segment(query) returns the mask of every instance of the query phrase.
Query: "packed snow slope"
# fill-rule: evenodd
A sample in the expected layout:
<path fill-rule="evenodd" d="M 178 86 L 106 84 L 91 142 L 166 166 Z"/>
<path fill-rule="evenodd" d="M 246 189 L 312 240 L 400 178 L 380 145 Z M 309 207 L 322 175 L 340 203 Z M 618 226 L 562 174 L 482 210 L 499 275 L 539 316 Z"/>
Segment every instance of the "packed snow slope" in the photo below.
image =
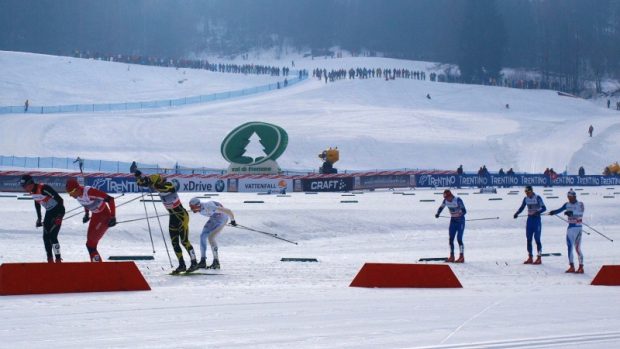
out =
<path fill-rule="evenodd" d="M 410 168 L 452 169 L 463 163 L 466 171 L 475 171 L 484 164 L 492 171 L 513 167 L 515 171 L 540 172 L 549 167 L 574 173 L 583 164 L 587 174 L 599 174 L 606 165 L 620 158 L 620 114 L 583 99 L 559 96 L 556 92 L 548 90 L 526 90 L 403 79 L 387 81 L 383 79 L 345 80 L 328 83 L 311 78 L 306 82 L 284 89 L 249 97 L 178 108 L 126 112 L 40 115 L 1 115 L 0 120 L 0 147 L 3 155 L 75 157 L 154 163 L 169 167 L 177 163 L 188 166 L 223 168 L 227 166 L 219 151 L 223 139 L 234 127 L 249 121 L 263 121 L 277 124 L 289 133 L 289 148 L 279 159 L 280 167 L 287 169 L 314 169 L 321 164 L 316 155 L 328 147 L 338 146 L 342 154 L 336 168 L 354 170 Z M 27 98 L 34 105 L 136 101 L 175 98 L 244 88 L 275 81 L 273 77 L 208 72 L 199 70 L 150 67 L 81 59 L 0 51 L 0 105 L 22 105 Z M 295 60 L 296 69 L 400 68 L 430 72 L 439 69 L 435 64 L 380 58 L 345 58 Z M 273 61 L 257 63 L 288 67 L 291 61 Z M 594 127 L 594 137 L 590 138 L 586 132 L 591 123 Z"/>
<path fill-rule="evenodd" d="M 222 269 L 209 275 L 169 276 L 171 269 L 166 248 L 171 253 L 174 268 L 177 264 L 167 232 L 167 216 L 162 219 L 163 233 L 154 219 L 149 228 L 144 220 L 122 223 L 108 230 L 98 246 L 101 256 L 154 255 L 154 261 L 137 261 L 137 265 L 153 289 L 148 292 L 120 292 L 0 297 L 0 348 L 434 348 L 453 349 L 494 348 L 618 348 L 620 344 L 620 287 L 589 286 L 602 264 L 620 264 L 617 206 L 619 198 L 616 188 L 586 188 L 577 192 L 586 207 L 584 222 L 613 239 L 614 243 L 586 228 L 581 244 L 585 259 L 585 274 L 564 274 L 567 264 L 565 236 L 566 224 L 555 217 L 543 216 L 543 252 L 562 253 L 557 257 L 543 257 L 543 265 L 526 265 L 525 218 L 512 219 L 524 194 L 510 195 L 508 189 L 499 189 L 497 194 L 478 194 L 476 189 L 454 190 L 466 203 L 468 219 L 492 218 L 467 222 L 464 238 L 466 263 L 449 265 L 462 283 L 463 289 L 372 289 L 348 287 L 365 262 L 416 263 L 423 257 L 447 257 L 449 219 L 434 217 L 442 191 L 418 190 L 402 195 L 389 191 L 365 192 L 354 197 L 358 204 L 341 203 L 342 193 L 292 194 L 288 197 L 250 193 L 220 193 L 215 199 L 233 210 L 238 223 L 300 243 L 296 246 L 255 232 L 226 227 L 218 238 Z M 46 260 L 40 230 L 35 228 L 36 216 L 32 201 L 1 197 L 0 208 L 0 263 L 40 262 Z M 79 215 L 64 220 L 59 238 L 65 262 L 87 261 L 86 228 Z M 164 212 L 161 203 L 145 205 L 137 200 L 117 208 L 118 222 L 144 217 L 144 210 Z M 549 209 L 559 208 L 565 200 L 566 188 L 538 189 Z M 206 218 L 198 214 L 190 214 L 190 240 L 199 251 L 199 237 Z M 316 263 L 280 262 L 283 257 L 316 258 Z M 68 211 L 78 206 L 77 201 L 62 193 Z M 137 197 L 135 193 L 116 199 L 119 205 Z M 194 194 L 181 193 L 181 199 L 185 205 Z M 244 204 L 244 200 L 265 200 L 264 204 Z M 213 258 L 208 250 L 208 264 Z"/>

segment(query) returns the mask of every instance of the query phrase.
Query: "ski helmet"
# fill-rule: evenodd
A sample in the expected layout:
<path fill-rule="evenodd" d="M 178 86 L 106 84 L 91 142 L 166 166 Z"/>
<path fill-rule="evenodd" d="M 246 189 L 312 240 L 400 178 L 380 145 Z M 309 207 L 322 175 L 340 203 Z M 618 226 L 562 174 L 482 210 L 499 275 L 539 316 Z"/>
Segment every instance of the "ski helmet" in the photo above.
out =
<path fill-rule="evenodd" d="M 531 185 L 527 185 L 526 187 L 525 185 L 525 192 L 533 192 L 533 189 Z"/>
<path fill-rule="evenodd" d="M 29 184 L 34 184 L 34 181 L 31 175 L 27 174 L 23 175 L 22 175 L 19 182 L 22 187 L 24 187 L 28 185 Z"/>
<path fill-rule="evenodd" d="M 68 179 L 66 183 L 66 189 L 67 193 L 71 194 L 74 191 L 80 187 L 80 185 L 77 179 L 73 177 L 72 177 Z"/>
<path fill-rule="evenodd" d="M 576 193 L 572 188 L 568 191 L 567 196 L 569 196 L 576 197 Z"/>
<path fill-rule="evenodd" d="M 195 198 L 192 198 L 189 202 L 190 207 L 193 206 L 199 206 L 200 204 L 200 199 L 197 197 L 193 197 Z"/>

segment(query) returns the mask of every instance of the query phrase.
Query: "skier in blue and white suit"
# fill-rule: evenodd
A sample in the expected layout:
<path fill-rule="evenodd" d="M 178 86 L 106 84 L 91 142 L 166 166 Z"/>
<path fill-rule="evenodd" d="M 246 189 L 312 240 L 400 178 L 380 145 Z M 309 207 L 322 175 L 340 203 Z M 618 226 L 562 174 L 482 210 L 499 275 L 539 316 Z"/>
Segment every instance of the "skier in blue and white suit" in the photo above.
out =
<path fill-rule="evenodd" d="M 189 201 L 190 208 L 193 213 L 199 213 L 209 218 L 203 228 L 200 238 L 201 258 L 197 268 L 220 269 L 217 243 L 215 239 L 222 230 L 230 217 L 231 221 L 230 223 L 233 227 L 237 225 L 232 211 L 224 207 L 221 203 L 214 201 L 201 202 L 199 198 L 195 197 Z M 210 266 L 206 267 L 206 257 L 207 239 L 213 254 L 213 262 Z"/>
<path fill-rule="evenodd" d="M 465 219 L 466 209 L 463 202 L 460 198 L 453 195 L 450 190 L 446 189 L 443 194 L 444 199 L 435 216 L 438 219 L 445 206 L 449 209 L 451 218 L 449 228 L 450 257 L 445 261 L 449 262 L 464 263 L 464 252 L 463 235 L 465 227 Z M 460 253 L 459 258 L 455 260 L 454 255 L 454 240 L 455 236 L 459 245 Z"/>
<path fill-rule="evenodd" d="M 566 240 L 568 249 L 569 269 L 566 270 L 567 273 L 584 273 L 583 264 L 583 255 L 581 249 L 582 221 L 585 208 L 582 202 L 577 201 L 576 196 L 576 192 L 571 188 L 567 194 L 568 202 L 558 209 L 550 211 L 548 215 L 555 215 L 564 211 L 567 218 L 568 223 Z M 574 269 L 573 246 L 578 256 L 579 266 L 577 270 Z"/>
<path fill-rule="evenodd" d="M 542 251 L 541 234 L 542 229 L 541 218 L 541 214 L 547 210 L 541 197 L 533 192 L 532 186 L 525 186 L 525 192 L 526 196 L 523 199 L 522 204 L 514 215 L 515 220 L 527 205 L 528 211 L 528 216 L 526 226 L 526 233 L 528 257 L 524 264 L 542 264 L 541 257 Z M 535 261 L 533 259 L 532 239 L 534 238 L 537 246 L 537 257 Z"/>

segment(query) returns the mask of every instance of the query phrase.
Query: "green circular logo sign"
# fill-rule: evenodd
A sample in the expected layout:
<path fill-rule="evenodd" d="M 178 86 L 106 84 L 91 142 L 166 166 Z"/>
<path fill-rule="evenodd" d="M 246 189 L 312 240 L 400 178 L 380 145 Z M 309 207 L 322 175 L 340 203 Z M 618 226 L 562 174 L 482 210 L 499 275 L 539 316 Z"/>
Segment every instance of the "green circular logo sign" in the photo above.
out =
<path fill-rule="evenodd" d="M 288 142 L 288 134 L 280 127 L 275 125 L 262 122 L 248 122 L 234 129 L 226 136 L 221 145 L 221 153 L 224 158 L 231 163 L 247 165 L 255 165 L 260 164 L 268 160 L 276 160 L 286 149 Z"/>

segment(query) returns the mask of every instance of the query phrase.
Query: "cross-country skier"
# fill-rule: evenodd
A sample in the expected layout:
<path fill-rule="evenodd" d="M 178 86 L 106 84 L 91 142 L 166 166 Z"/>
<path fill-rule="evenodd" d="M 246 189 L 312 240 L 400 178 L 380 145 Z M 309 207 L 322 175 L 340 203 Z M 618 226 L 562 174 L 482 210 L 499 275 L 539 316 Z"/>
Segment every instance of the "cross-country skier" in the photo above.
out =
<path fill-rule="evenodd" d="M 450 255 L 446 262 L 464 263 L 464 248 L 463 237 L 465 226 L 465 219 L 466 209 L 463 202 L 459 197 L 455 197 L 450 190 L 446 189 L 443 194 L 444 199 L 435 216 L 438 219 L 444 207 L 448 207 L 451 216 L 449 228 L 449 233 Z M 459 245 L 460 254 L 458 259 L 455 260 L 454 253 L 454 240 L 455 236 Z"/>
<path fill-rule="evenodd" d="M 583 203 L 576 200 L 576 192 L 571 188 L 567 194 L 568 201 L 561 207 L 555 210 L 550 211 L 548 215 L 555 215 L 564 211 L 567 211 L 564 213 L 568 218 L 568 224 L 566 238 L 568 253 L 569 267 L 566 271 L 566 273 L 584 273 L 583 262 L 583 254 L 581 248 L 582 224 L 582 220 L 585 208 Z M 573 246 L 578 256 L 579 266 L 577 270 L 574 269 Z"/>
<path fill-rule="evenodd" d="M 90 258 L 90 262 L 102 262 L 102 259 L 97 249 L 98 244 L 108 228 L 116 225 L 115 210 L 115 199 L 104 192 L 89 186 L 81 186 L 76 178 L 69 178 L 66 183 L 66 190 L 69 195 L 77 200 L 84 208 L 85 213 L 82 220 L 84 224 L 90 221 L 87 231 L 87 238 L 86 245 Z M 89 216 L 89 212 L 92 212 L 92 216 Z"/>
<path fill-rule="evenodd" d="M 526 233 L 528 257 L 524 262 L 524 264 L 541 264 L 542 262 L 541 258 L 542 252 L 541 233 L 542 229 L 541 218 L 541 214 L 547 210 L 541 197 L 533 192 L 532 186 L 525 186 L 525 197 L 524 197 L 521 205 L 514 215 L 515 220 L 527 205 L 528 211 L 528 216 L 526 226 Z M 534 237 L 537 247 L 537 256 L 536 260 L 533 260 L 533 255 L 532 240 Z"/>
<path fill-rule="evenodd" d="M 193 213 L 199 213 L 205 216 L 209 217 L 203 228 L 200 238 L 201 259 L 198 265 L 199 268 L 216 269 L 220 269 L 220 266 L 216 238 L 223 229 L 230 217 L 231 221 L 231 226 L 237 226 L 233 212 L 229 209 L 224 207 L 221 203 L 214 201 L 210 201 L 202 202 L 198 197 L 194 197 L 189 202 L 190 208 Z M 207 238 L 209 245 L 210 243 L 213 256 L 213 261 L 211 265 L 207 267 L 206 264 L 206 258 Z"/>
<path fill-rule="evenodd" d="M 183 272 L 194 272 L 198 267 L 195 252 L 193 247 L 189 240 L 189 215 L 182 205 L 174 184 L 165 180 L 160 174 L 153 174 L 149 176 L 142 176 L 141 171 L 137 170 L 134 173 L 138 185 L 149 188 L 158 192 L 163 204 L 169 213 L 169 232 L 172 245 L 179 262 L 179 266 L 171 273 L 176 274 Z M 191 261 L 190 267 L 187 269 L 180 244 L 183 245 L 190 257 Z"/>
<path fill-rule="evenodd" d="M 34 204 L 37 215 L 37 220 L 34 226 L 39 227 L 43 226 L 43 239 L 48 263 L 53 263 L 55 258 L 56 263 L 62 262 L 58 238 L 59 230 L 60 230 L 65 210 L 62 197 L 49 185 L 41 183 L 35 183 L 33 177 L 27 174 L 21 177 L 20 184 L 25 191 L 31 194 L 34 200 Z M 46 209 L 45 216 L 43 222 L 41 220 L 41 205 Z"/>

